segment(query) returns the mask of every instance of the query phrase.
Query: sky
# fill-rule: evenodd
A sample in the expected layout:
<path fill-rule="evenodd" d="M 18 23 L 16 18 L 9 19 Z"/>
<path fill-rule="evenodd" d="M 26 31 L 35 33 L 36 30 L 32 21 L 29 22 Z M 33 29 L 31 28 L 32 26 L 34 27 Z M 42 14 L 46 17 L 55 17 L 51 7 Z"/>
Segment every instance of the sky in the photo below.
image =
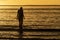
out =
<path fill-rule="evenodd" d="M 60 5 L 60 0 L 0 0 L 0 5 Z"/>

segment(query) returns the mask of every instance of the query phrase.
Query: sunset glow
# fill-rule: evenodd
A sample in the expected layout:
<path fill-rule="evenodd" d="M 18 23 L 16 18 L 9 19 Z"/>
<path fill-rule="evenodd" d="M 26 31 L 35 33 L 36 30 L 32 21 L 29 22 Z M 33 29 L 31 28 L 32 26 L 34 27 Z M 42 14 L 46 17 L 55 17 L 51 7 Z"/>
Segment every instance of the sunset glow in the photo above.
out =
<path fill-rule="evenodd" d="M 0 5 L 60 5 L 60 0 L 36 0 L 38 1 L 34 0 L 0 0 Z"/>

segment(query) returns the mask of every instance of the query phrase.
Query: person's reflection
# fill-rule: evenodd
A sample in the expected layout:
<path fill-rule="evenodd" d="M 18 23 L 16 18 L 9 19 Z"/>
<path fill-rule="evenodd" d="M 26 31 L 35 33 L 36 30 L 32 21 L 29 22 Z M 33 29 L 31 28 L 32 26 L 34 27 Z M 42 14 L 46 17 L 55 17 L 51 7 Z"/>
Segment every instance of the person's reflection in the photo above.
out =
<path fill-rule="evenodd" d="M 20 36 L 19 34 L 20 38 L 22 38 L 23 32 L 23 19 L 24 15 L 23 12 L 23 8 L 21 7 L 18 11 L 17 17 L 18 17 L 19 24 L 19 28 Z"/>

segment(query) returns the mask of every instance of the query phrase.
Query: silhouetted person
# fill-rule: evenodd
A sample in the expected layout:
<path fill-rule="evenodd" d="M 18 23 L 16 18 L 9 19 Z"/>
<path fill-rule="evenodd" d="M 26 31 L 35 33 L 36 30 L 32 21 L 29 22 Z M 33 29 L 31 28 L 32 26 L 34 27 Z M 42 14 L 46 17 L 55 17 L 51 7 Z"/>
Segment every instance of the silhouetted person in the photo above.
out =
<path fill-rule="evenodd" d="M 17 15 L 19 23 L 19 28 L 20 36 L 19 34 L 20 38 L 22 38 L 23 32 L 23 20 L 24 14 L 23 13 L 23 9 L 22 6 L 19 10 L 18 8 L 18 14 Z"/>

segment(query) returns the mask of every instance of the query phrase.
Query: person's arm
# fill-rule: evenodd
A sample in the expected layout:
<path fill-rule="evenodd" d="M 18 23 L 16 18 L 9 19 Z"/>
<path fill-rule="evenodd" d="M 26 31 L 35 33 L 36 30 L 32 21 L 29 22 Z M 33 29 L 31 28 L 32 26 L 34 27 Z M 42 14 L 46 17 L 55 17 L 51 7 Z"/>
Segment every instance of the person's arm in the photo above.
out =
<path fill-rule="evenodd" d="M 23 15 L 24 20 L 25 18 L 25 16 Z"/>

